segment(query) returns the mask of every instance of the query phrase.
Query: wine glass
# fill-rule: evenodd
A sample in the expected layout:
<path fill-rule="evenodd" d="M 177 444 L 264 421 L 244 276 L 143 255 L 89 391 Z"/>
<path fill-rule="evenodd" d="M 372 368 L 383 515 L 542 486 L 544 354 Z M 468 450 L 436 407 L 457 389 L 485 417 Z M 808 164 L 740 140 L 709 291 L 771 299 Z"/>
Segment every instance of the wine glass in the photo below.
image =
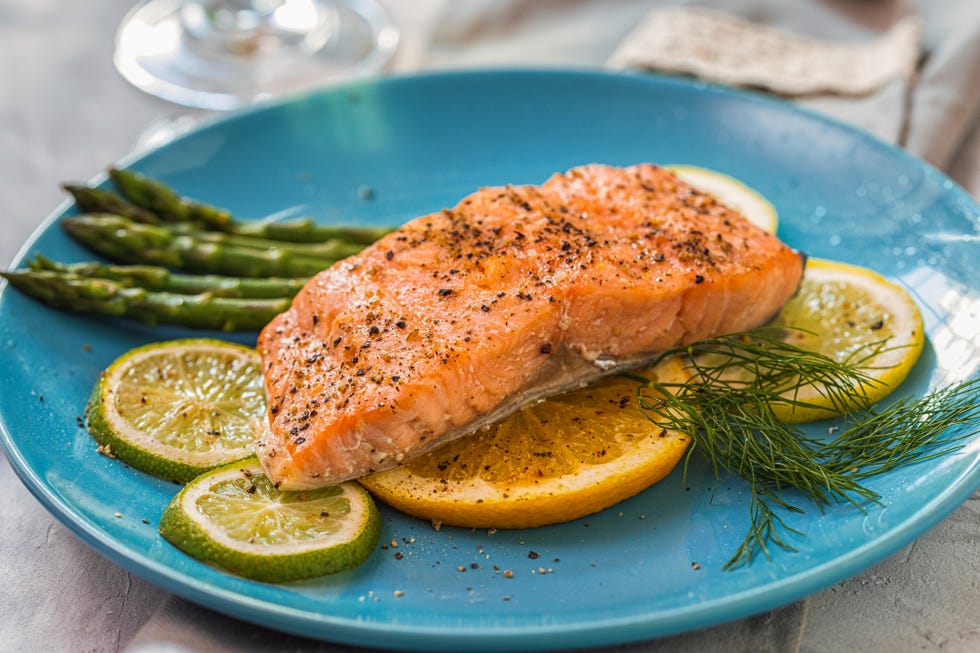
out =
<path fill-rule="evenodd" d="M 116 35 L 115 65 L 124 77 L 143 91 L 182 105 L 211 110 L 230 110 L 312 86 L 379 72 L 389 60 L 397 47 L 399 33 L 385 10 L 374 0 L 145 0 L 131 10 L 121 24 Z"/>

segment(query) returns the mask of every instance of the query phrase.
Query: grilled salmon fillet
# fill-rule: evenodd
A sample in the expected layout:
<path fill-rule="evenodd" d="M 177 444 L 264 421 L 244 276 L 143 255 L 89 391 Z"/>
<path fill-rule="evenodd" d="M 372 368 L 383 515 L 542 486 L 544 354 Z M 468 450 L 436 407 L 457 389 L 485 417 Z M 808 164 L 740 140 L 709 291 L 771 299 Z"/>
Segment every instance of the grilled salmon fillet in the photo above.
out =
<path fill-rule="evenodd" d="M 389 467 L 450 438 L 473 432 L 532 400 L 585 384 L 607 374 L 643 364 L 667 348 L 764 324 L 794 294 L 803 272 L 802 256 L 734 211 L 652 164 L 623 168 L 592 164 L 555 175 L 542 185 L 483 188 L 449 209 L 413 220 L 361 252 L 311 278 L 288 310 L 269 323 L 259 336 L 269 399 L 269 418 L 257 442 L 257 452 L 270 478 L 286 490 L 334 484 Z"/>

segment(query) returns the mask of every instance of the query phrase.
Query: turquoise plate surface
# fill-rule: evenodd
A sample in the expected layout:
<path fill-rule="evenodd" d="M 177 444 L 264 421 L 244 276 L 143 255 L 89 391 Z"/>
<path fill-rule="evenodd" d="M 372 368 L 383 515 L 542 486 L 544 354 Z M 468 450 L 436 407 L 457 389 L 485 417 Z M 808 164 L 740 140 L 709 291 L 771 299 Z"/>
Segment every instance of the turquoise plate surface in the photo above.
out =
<path fill-rule="evenodd" d="M 732 572 L 720 570 L 740 542 L 748 521 L 747 490 L 737 478 L 714 479 L 706 467 L 694 463 L 685 482 L 679 473 L 632 499 L 594 516 L 564 525 L 517 532 L 442 529 L 385 509 L 383 546 L 355 571 L 295 585 L 276 586 L 241 580 L 188 558 L 158 537 L 155 524 L 177 488 L 102 456 L 77 420 L 99 372 L 124 351 L 150 341 L 190 335 L 189 331 L 59 313 L 4 287 L 0 300 L 0 405 L 3 448 L 23 482 L 45 507 L 105 557 L 173 593 L 235 617 L 314 638 L 370 646 L 425 650 L 536 649 L 609 645 L 698 629 L 774 608 L 836 583 L 892 554 L 944 518 L 980 486 L 980 439 L 974 437 L 961 452 L 891 472 L 867 483 L 885 499 L 863 512 L 847 504 L 785 517 L 807 536 L 792 540 L 798 553 L 781 552 Z M 393 224 L 446 207 L 482 185 L 543 182 L 552 172 L 591 162 L 622 165 L 645 162 L 698 164 L 734 175 L 768 196 L 781 215 L 779 236 L 807 254 L 865 265 L 909 288 L 921 304 L 928 333 L 927 349 L 900 392 L 920 395 L 929 387 L 976 376 L 980 367 L 979 206 L 935 169 L 860 132 L 768 98 L 676 79 L 585 71 L 482 71 L 393 78 L 309 94 L 208 124 L 125 165 L 173 184 L 184 194 L 229 208 L 242 217 L 309 214 L 322 221 Z M 21 250 L 68 261 L 92 258 L 57 227 L 68 206 L 58 210 Z M 256 334 L 241 334 L 234 339 L 252 344 Z"/>

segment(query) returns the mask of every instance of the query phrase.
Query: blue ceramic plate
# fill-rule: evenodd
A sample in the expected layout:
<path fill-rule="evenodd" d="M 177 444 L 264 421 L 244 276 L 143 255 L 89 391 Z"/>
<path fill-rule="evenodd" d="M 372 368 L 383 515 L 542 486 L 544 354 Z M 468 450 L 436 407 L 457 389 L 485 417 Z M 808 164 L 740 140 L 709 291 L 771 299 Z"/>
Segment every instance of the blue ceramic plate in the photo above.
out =
<path fill-rule="evenodd" d="M 974 441 L 959 453 L 889 473 L 868 483 L 886 498 L 865 512 L 846 505 L 786 518 L 808 536 L 791 541 L 798 549 L 729 573 L 720 569 L 741 541 L 748 520 L 747 492 L 737 478 L 715 482 L 707 468 L 694 464 L 685 483 L 680 474 L 603 513 L 565 525 L 518 532 L 443 529 L 385 510 L 383 546 L 356 571 L 301 584 L 276 587 L 243 580 L 195 562 L 170 546 L 156 534 L 156 523 L 177 486 L 150 478 L 100 454 L 77 420 L 99 371 L 129 348 L 189 332 L 64 314 L 39 306 L 6 287 L 0 299 L 0 403 L 3 447 L 24 483 L 47 508 L 99 552 L 133 572 L 183 597 L 243 619 L 316 638 L 375 646 L 424 649 L 526 649 L 602 645 L 667 635 L 765 611 L 833 584 L 888 556 L 941 520 L 980 486 L 980 442 Z M 230 208 L 240 216 L 309 214 L 320 220 L 392 224 L 445 207 L 482 185 L 541 182 L 553 172 L 586 163 L 691 163 L 733 174 L 767 195 L 781 213 L 780 237 L 811 255 L 864 264 L 910 288 L 921 304 L 930 338 L 925 353 L 901 391 L 921 395 L 929 386 L 977 376 L 980 336 L 977 248 L 979 207 L 972 199 L 934 169 L 857 131 L 766 98 L 682 81 L 594 72 L 491 71 L 388 79 L 304 96 L 210 124 L 128 164 L 138 171 L 161 178 L 187 195 Z M 56 222 L 67 209 L 55 214 L 23 249 L 63 260 L 83 260 L 91 256 L 65 237 Z M 236 339 L 253 343 L 254 333 Z"/>

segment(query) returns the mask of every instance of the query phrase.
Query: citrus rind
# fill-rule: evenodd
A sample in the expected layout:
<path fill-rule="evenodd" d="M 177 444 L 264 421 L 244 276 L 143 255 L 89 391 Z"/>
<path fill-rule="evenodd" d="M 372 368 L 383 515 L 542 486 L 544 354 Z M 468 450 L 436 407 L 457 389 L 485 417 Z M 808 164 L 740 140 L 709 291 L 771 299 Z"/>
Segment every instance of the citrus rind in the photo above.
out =
<path fill-rule="evenodd" d="M 173 498 L 161 517 L 159 531 L 166 540 L 195 559 L 249 579 L 273 583 L 293 582 L 344 571 L 361 565 L 377 546 L 381 530 L 380 514 L 370 495 L 356 483 L 350 482 L 314 490 L 280 491 L 266 477 L 257 459 L 253 457 L 217 468 L 190 482 Z"/>
<path fill-rule="evenodd" d="M 776 233 L 778 226 L 778 213 L 772 204 L 761 194 L 739 180 L 726 174 L 697 166 L 676 164 L 663 167 L 683 181 L 701 191 L 709 194 L 723 204 L 739 211 L 752 223 L 770 233 Z"/>
<path fill-rule="evenodd" d="M 516 529 L 570 521 L 599 511 L 637 494 L 667 476 L 684 455 L 690 442 L 688 436 L 656 427 L 637 404 L 637 391 L 643 383 L 635 378 L 613 377 L 590 387 L 532 404 L 479 434 L 451 442 L 395 468 L 363 478 L 361 482 L 376 498 L 406 513 L 441 524 L 475 528 Z M 661 380 L 687 378 L 688 372 L 676 357 L 641 373 Z"/>
<path fill-rule="evenodd" d="M 86 411 L 89 431 L 103 452 L 137 469 L 163 479 L 185 482 L 214 467 L 252 455 L 254 446 L 253 419 L 264 417 L 266 404 L 260 357 L 254 349 L 213 339 L 189 338 L 145 345 L 131 350 L 116 360 L 102 373 L 92 392 Z"/>
<path fill-rule="evenodd" d="M 821 353 L 840 361 L 855 364 L 870 379 L 854 389 L 859 401 L 850 408 L 865 407 L 883 399 L 904 381 L 920 356 L 925 340 L 923 320 L 916 302 L 906 290 L 867 268 L 839 262 L 810 258 L 807 263 L 799 291 L 783 308 L 773 322 L 777 325 L 796 328 L 785 331 L 785 340 L 800 348 Z M 799 423 L 838 416 L 842 411 L 816 386 L 805 386 L 792 394 L 793 399 L 805 405 L 773 404 L 776 417 L 787 423 Z"/>

